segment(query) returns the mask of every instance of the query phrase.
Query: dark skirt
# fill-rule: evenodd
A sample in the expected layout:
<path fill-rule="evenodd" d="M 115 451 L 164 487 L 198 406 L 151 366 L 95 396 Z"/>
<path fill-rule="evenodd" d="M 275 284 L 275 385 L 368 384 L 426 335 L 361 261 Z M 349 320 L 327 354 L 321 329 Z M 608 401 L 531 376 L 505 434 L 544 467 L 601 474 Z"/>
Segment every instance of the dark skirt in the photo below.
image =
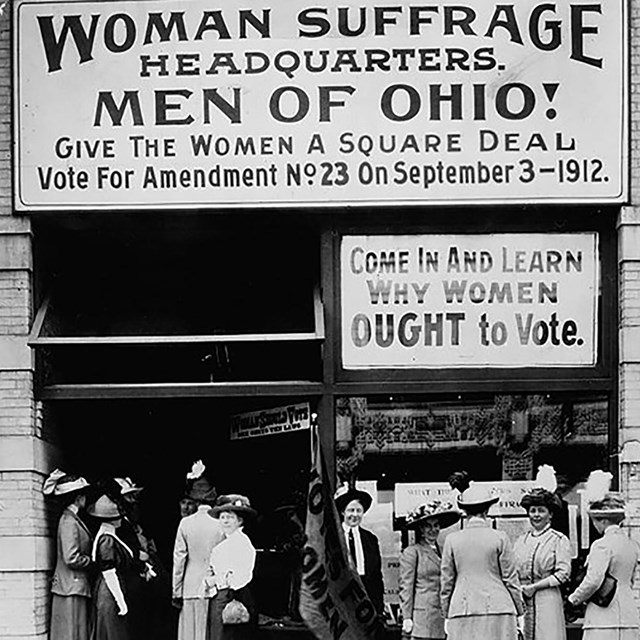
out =
<path fill-rule="evenodd" d="M 127 603 L 130 612 L 123 616 L 118 615 L 119 609 L 114 597 L 101 576 L 100 576 L 96 585 L 94 598 L 95 614 L 94 626 L 92 636 L 92 640 L 139 640 L 134 636 L 132 625 L 131 603 Z"/>
<path fill-rule="evenodd" d="M 89 640 L 90 634 L 90 598 L 76 595 L 64 596 L 53 594 L 51 611 L 50 640 Z"/>
<path fill-rule="evenodd" d="M 220 590 L 210 602 L 208 614 L 207 631 L 207 640 L 251 640 L 255 637 L 256 623 L 257 619 L 255 605 L 253 598 L 248 586 L 246 586 L 238 590 L 226 589 Z M 249 612 L 250 618 L 249 622 L 244 624 L 231 624 L 223 625 L 222 620 L 222 612 L 227 603 L 234 598 L 243 603 Z"/>

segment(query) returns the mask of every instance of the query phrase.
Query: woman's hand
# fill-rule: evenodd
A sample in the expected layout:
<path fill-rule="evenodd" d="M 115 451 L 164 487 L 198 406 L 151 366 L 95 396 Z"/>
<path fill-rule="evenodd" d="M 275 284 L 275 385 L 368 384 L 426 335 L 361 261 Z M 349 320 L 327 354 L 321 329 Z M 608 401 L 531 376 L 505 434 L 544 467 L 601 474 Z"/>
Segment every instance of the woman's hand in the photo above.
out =
<path fill-rule="evenodd" d="M 126 603 L 127 602 L 122 602 L 119 606 L 118 615 L 121 616 L 127 615 L 128 611 L 128 607 Z"/>
<path fill-rule="evenodd" d="M 523 585 L 521 588 L 523 594 L 525 598 L 532 598 L 535 593 L 537 590 L 535 586 L 533 585 Z"/>
<path fill-rule="evenodd" d="M 406 634 L 410 634 L 412 632 L 414 624 L 413 623 L 412 619 L 404 619 L 402 625 L 402 633 Z"/>

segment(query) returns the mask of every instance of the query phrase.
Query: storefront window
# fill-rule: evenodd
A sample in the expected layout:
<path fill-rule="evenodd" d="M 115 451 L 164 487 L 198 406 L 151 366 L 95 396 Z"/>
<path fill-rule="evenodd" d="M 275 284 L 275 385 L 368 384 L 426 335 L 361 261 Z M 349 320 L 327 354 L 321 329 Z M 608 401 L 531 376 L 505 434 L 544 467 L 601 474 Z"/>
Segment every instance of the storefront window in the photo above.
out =
<path fill-rule="evenodd" d="M 504 498 L 501 508 L 493 513 L 493 526 L 505 530 L 514 539 L 528 524 L 525 511 L 518 506 L 519 494 L 529 481 L 533 480 L 540 465 L 547 464 L 554 467 L 564 508 L 554 525 L 570 538 L 576 559 L 588 548 L 591 536 L 580 492 L 590 471 L 596 468 L 608 469 L 608 401 L 606 396 L 568 394 L 544 394 L 446 395 L 434 397 L 393 396 L 341 397 L 336 403 L 336 463 L 338 476 L 344 481 L 356 477 L 360 487 L 374 494 L 374 506 L 366 515 L 367 525 L 379 537 L 385 569 L 386 602 L 391 617 L 397 604 L 398 556 L 410 539 L 403 526 L 407 510 L 434 495 L 454 500 L 456 494 L 446 482 L 453 472 L 465 470 L 474 481 L 491 483 Z"/>

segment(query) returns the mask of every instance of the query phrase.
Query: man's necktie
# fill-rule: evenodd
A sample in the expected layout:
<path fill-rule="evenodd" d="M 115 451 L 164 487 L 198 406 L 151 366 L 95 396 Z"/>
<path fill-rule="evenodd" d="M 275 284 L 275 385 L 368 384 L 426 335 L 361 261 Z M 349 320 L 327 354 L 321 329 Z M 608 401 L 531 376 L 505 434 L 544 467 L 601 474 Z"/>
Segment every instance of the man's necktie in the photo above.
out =
<path fill-rule="evenodd" d="M 348 543 L 349 551 L 353 562 L 355 566 L 357 564 L 356 557 L 356 553 L 354 533 L 352 528 L 349 528 L 348 537 Z"/>

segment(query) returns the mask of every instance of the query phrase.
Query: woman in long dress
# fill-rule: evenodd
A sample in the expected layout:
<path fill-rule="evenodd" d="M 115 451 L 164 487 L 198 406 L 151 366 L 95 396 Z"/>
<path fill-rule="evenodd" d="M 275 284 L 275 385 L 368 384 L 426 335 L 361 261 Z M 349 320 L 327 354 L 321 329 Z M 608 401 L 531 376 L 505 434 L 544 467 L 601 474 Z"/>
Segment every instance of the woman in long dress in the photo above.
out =
<path fill-rule="evenodd" d="M 99 573 L 94 591 L 94 631 L 92 640 L 141 640 L 133 636 L 132 616 L 129 610 L 130 599 L 128 595 L 132 585 L 138 581 L 138 568 L 133 550 L 117 536 L 116 529 L 120 526 L 122 517 L 116 504 L 105 494 L 88 509 L 89 514 L 102 521 L 93 544 L 93 558 Z"/>
<path fill-rule="evenodd" d="M 489 508 L 499 499 L 480 487 L 471 484 L 457 499 L 458 505 L 468 516 L 461 531 L 451 533 L 445 540 L 441 569 L 441 605 L 445 623 L 445 632 L 449 640 L 469 640 L 473 638 L 492 640 L 516 640 L 517 628 L 523 624 L 519 618 L 524 614 L 524 609 L 512 546 L 506 533 L 491 528 L 487 517 Z"/>
<path fill-rule="evenodd" d="M 525 640 L 566 640 L 566 632 L 562 596 L 559 586 L 569 579 L 571 571 L 571 555 L 570 542 L 566 536 L 551 528 L 552 513 L 560 508 L 560 500 L 556 494 L 546 489 L 536 487 L 524 495 L 520 505 L 525 508 L 531 525 L 531 530 L 519 537 L 514 546 L 518 573 L 526 606 L 524 633 Z"/>
<path fill-rule="evenodd" d="M 637 545 L 620 527 L 625 517 L 625 502 L 621 495 L 607 491 L 612 475 L 601 471 L 591 473 L 585 492 L 589 503 L 589 515 L 596 529 L 602 536 L 591 545 L 587 561 L 587 570 L 584 579 L 568 599 L 572 606 L 587 602 L 583 627 L 583 640 L 638 640 L 640 636 L 640 620 L 632 589 L 633 578 L 639 558 L 639 551 Z M 602 585 L 607 574 L 617 581 L 615 593 L 611 602 L 606 606 L 600 606 L 590 600 Z M 606 484 L 603 493 L 598 490 L 602 478 Z"/>
<path fill-rule="evenodd" d="M 460 513 L 449 503 L 436 500 L 420 506 L 408 515 L 406 524 L 407 528 L 416 530 L 416 542 L 404 549 L 400 558 L 399 589 L 402 617 L 402 633 L 416 639 L 445 639 L 444 622 L 440 608 L 440 579 L 441 551 L 438 540 L 441 529 L 451 526 L 460 519 Z"/>
<path fill-rule="evenodd" d="M 67 504 L 58 522 L 57 537 L 57 552 L 56 565 L 51 587 L 52 595 L 50 640 L 89 640 L 91 592 L 90 580 L 91 560 L 91 534 L 79 515 L 86 505 L 86 490 L 89 484 L 83 477 L 69 475 L 57 469 L 48 476 L 43 486 L 43 493 L 48 496 L 59 497 Z"/>
<path fill-rule="evenodd" d="M 228 494 L 220 497 L 210 512 L 218 518 L 226 538 L 221 542 L 212 548 L 210 559 L 209 575 L 205 580 L 207 589 L 215 593 L 209 604 L 207 640 L 251 640 L 256 621 L 256 610 L 250 587 L 255 565 L 256 551 L 247 535 L 243 531 L 245 519 L 257 515 L 247 497 L 237 494 Z M 222 616 L 225 606 L 234 599 L 242 603 L 249 613 L 249 621 L 238 624 L 224 624 Z"/>

